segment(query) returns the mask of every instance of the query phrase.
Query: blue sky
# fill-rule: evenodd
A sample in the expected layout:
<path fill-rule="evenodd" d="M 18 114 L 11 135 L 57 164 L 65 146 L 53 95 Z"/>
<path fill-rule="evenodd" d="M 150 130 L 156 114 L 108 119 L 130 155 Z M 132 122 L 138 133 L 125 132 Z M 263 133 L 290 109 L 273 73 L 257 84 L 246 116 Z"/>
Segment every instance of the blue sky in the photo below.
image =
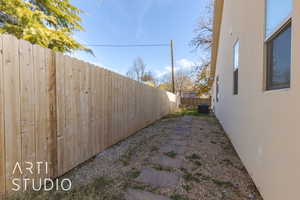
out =
<path fill-rule="evenodd" d="M 72 3 L 84 11 L 82 18 L 82 24 L 85 29 L 85 32 L 77 32 L 74 37 L 79 41 L 85 44 L 139 44 L 168 43 L 173 38 L 175 47 L 175 58 L 178 68 L 190 68 L 193 62 L 199 62 L 200 58 L 199 52 L 192 52 L 189 43 L 193 36 L 193 31 L 199 17 L 206 7 L 209 0 L 83 0 L 71 0 Z M 154 47 L 120 48 L 92 47 L 95 57 L 83 52 L 77 52 L 72 55 L 78 58 L 87 61 L 120 73 L 125 74 L 132 65 L 134 59 L 139 56 L 142 57 L 147 66 L 147 69 L 152 71 L 157 76 L 161 76 L 168 72 L 170 64 L 170 49 L 167 47 Z"/>

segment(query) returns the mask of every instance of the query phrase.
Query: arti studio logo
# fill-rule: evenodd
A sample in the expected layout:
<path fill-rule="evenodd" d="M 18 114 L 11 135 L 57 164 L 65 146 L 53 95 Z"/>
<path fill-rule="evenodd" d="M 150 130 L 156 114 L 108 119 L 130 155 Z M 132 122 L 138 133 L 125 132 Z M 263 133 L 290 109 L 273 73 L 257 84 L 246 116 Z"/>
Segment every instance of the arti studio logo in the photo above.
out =
<path fill-rule="evenodd" d="M 40 190 L 49 191 L 56 190 L 69 191 L 72 187 L 72 183 L 70 179 L 62 179 L 60 182 L 57 178 L 54 182 L 53 180 L 49 178 L 13 178 L 12 181 L 13 186 L 12 190 L 15 191 L 21 191 L 23 187 L 23 191 L 31 190 L 36 191 L 42 191 Z M 13 172 L 13 176 L 20 175 L 21 175 L 21 177 L 25 174 L 34 176 L 35 175 L 38 177 L 39 175 L 47 177 L 49 166 L 47 162 L 38 162 L 34 163 L 30 162 L 24 162 L 22 166 L 19 162 L 17 162 L 14 167 Z"/>

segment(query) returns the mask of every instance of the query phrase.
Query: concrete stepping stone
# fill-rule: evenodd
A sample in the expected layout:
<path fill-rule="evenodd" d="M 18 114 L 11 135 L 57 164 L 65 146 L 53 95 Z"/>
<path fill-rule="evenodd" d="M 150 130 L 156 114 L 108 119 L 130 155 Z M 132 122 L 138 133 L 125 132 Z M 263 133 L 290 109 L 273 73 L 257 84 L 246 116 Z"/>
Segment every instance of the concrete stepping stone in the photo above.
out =
<path fill-rule="evenodd" d="M 151 193 L 146 191 L 138 190 L 129 189 L 126 193 L 125 195 L 125 199 L 128 200 L 171 200 L 170 198 L 155 194 Z"/>
<path fill-rule="evenodd" d="M 135 180 L 142 183 L 151 185 L 155 187 L 164 187 L 168 188 L 175 189 L 179 183 L 179 175 L 177 175 L 177 174 L 165 171 L 160 171 L 149 168 L 145 168 L 147 169 L 143 169 L 140 175 Z"/>
<path fill-rule="evenodd" d="M 178 156 L 174 157 L 176 158 L 171 158 L 165 155 L 159 155 L 157 156 L 156 156 L 151 159 L 152 161 L 152 163 L 157 164 L 163 167 L 174 168 L 178 168 L 178 169 L 182 167 L 183 165 L 183 161 L 182 157 Z"/>

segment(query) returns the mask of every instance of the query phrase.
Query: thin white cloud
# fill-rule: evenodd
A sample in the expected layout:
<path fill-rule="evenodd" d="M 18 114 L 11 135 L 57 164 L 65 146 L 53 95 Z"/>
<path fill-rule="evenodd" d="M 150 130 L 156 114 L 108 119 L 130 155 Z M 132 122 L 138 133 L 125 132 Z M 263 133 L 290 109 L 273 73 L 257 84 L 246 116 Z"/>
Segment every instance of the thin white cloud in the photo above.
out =
<path fill-rule="evenodd" d="M 178 65 L 175 65 L 179 67 L 178 68 L 186 69 L 190 69 L 195 66 L 195 63 L 187 59 L 184 58 L 179 60 L 175 63 Z"/>
<path fill-rule="evenodd" d="M 186 70 L 190 70 L 195 66 L 200 64 L 202 63 L 198 62 L 196 63 L 188 59 L 184 58 L 183 59 L 177 60 L 175 66 L 175 71 Z M 172 69 L 171 66 L 167 66 L 162 68 L 164 69 L 162 70 L 156 70 L 155 73 L 157 78 L 160 78 L 167 74 L 171 72 Z"/>

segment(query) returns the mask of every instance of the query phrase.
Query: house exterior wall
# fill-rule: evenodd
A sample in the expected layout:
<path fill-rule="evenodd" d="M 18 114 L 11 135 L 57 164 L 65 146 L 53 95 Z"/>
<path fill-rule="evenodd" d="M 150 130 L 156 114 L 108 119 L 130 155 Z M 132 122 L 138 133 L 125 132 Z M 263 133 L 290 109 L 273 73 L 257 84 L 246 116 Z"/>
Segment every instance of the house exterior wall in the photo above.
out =
<path fill-rule="evenodd" d="M 291 88 L 282 90 L 264 91 L 265 79 L 265 42 L 265 0 L 225 0 L 224 3 L 218 54 L 217 61 L 215 79 L 219 75 L 219 102 L 216 102 L 216 80 L 213 86 L 213 107 L 216 115 L 219 120 L 228 134 L 238 153 L 265 200 L 293 200 L 300 199 L 300 106 L 300 0 L 294 0 L 294 10 L 292 14 L 292 54 L 291 77 Z M 239 89 L 239 95 L 233 96 L 233 47 L 238 38 L 240 42 Z"/>

